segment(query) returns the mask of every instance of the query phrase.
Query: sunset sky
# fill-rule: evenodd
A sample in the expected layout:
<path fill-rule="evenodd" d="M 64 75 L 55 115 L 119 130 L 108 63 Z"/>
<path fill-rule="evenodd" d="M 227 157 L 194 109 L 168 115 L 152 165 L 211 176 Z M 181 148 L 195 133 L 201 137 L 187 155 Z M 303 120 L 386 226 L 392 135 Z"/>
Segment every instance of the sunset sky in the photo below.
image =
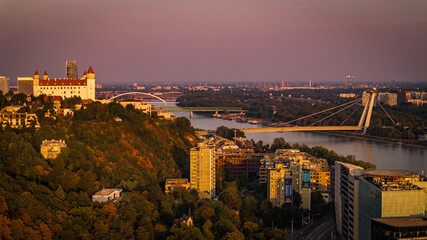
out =
<path fill-rule="evenodd" d="M 106 84 L 132 83 L 209 82 L 253 82 L 306 81 L 309 77 L 316 81 L 343 81 L 346 74 L 354 74 L 359 80 L 372 81 L 427 81 L 427 0 L 359 0 L 355 1 L 339 0 L 174 0 L 126 0 L 120 1 L 98 0 L 0 0 L 0 75 L 11 77 L 11 85 L 16 84 L 17 76 L 32 76 L 36 68 L 41 74 L 45 69 L 51 78 L 63 78 L 65 74 L 65 60 L 77 60 L 79 77 L 91 64 L 95 70 L 97 83 Z"/>

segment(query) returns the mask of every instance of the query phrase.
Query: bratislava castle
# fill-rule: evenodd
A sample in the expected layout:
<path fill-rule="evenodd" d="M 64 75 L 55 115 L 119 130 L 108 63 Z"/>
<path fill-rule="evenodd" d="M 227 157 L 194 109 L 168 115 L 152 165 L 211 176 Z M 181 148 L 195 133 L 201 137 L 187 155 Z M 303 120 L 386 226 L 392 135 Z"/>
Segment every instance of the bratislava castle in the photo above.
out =
<path fill-rule="evenodd" d="M 35 71 L 33 79 L 33 92 L 34 96 L 38 96 L 44 94 L 48 96 L 60 96 L 63 98 L 70 98 L 76 96 L 81 97 L 81 99 L 86 99 L 95 100 L 95 74 L 91 66 L 90 66 L 87 72 L 85 71 L 81 79 L 50 79 L 46 71 L 45 71 L 41 80 L 37 70 Z"/>

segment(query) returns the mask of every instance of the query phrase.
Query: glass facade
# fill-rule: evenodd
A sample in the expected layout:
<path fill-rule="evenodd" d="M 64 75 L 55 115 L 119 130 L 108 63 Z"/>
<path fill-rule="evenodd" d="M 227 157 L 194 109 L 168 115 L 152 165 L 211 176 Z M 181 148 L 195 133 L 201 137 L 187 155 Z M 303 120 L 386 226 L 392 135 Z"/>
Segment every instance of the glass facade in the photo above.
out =
<path fill-rule="evenodd" d="M 412 239 L 416 238 L 417 239 L 426 239 L 427 235 L 427 224 L 422 226 L 417 225 L 409 226 L 405 224 L 404 226 L 395 226 L 384 223 L 373 219 L 371 222 L 371 240 L 390 240 L 406 238 Z M 409 217 L 407 221 L 411 221 Z"/>

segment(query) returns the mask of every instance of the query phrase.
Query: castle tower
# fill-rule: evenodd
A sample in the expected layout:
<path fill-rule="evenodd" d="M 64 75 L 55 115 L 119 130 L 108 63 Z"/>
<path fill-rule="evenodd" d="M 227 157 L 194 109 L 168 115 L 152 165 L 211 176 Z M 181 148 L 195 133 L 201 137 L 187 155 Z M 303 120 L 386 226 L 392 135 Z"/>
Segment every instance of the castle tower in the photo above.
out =
<path fill-rule="evenodd" d="M 86 69 L 83 74 L 83 79 L 86 79 L 87 78 L 87 74 Z"/>
<path fill-rule="evenodd" d="M 38 90 L 39 83 L 40 77 L 40 76 L 37 70 L 36 70 L 33 77 L 33 92 L 34 96 L 38 96 L 39 95 Z"/>
<path fill-rule="evenodd" d="M 43 78 L 43 80 L 48 80 L 48 75 L 46 71 L 44 71 Z"/>
<path fill-rule="evenodd" d="M 39 79 L 40 76 L 37 70 L 36 70 L 34 74 L 34 78 L 33 76 L 34 79 Z"/>
<path fill-rule="evenodd" d="M 95 74 L 93 68 L 90 66 L 88 70 L 86 75 L 87 87 L 87 95 L 88 99 L 95 100 Z"/>

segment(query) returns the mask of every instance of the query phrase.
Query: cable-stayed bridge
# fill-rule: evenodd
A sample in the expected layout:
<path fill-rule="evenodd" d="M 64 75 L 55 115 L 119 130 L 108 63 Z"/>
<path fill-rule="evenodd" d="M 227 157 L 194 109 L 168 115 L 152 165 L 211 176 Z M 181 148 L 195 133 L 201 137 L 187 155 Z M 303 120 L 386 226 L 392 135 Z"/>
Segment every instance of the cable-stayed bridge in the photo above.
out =
<path fill-rule="evenodd" d="M 375 102 L 381 107 L 394 124 L 395 124 L 394 120 L 390 116 L 385 110 L 379 102 L 377 98 L 377 91 L 373 90 L 373 91 L 366 92 L 370 95 L 366 104 L 361 117 L 357 126 L 342 126 L 361 106 L 360 101 L 361 103 L 362 99 L 357 99 L 325 110 L 302 117 L 298 118 L 294 120 L 283 123 L 278 124 L 272 127 L 256 128 L 238 129 L 246 133 L 261 132 L 275 132 L 298 131 L 363 131 L 364 135 L 370 125 L 373 107 Z M 325 120 L 355 105 L 359 106 L 343 121 L 343 123 L 339 126 L 315 126 L 316 124 L 321 123 Z M 313 123 L 308 126 L 288 126 L 292 123 L 300 120 L 318 115 L 323 113 L 333 111 L 331 110 L 336 110 L 336 111 L 325 117 Z"/>

